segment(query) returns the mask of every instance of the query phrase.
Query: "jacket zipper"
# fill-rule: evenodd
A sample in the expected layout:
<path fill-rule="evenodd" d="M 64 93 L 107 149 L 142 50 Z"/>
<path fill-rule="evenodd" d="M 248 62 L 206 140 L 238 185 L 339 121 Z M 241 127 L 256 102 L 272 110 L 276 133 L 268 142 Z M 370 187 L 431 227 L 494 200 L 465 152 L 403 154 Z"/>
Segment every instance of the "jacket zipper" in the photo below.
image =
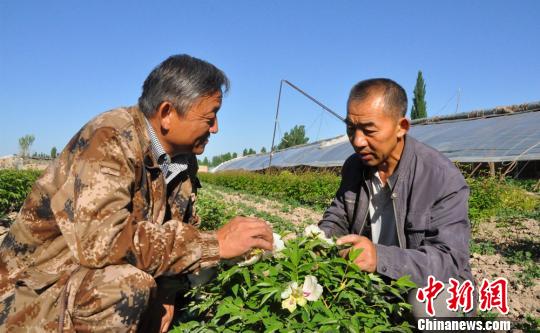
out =
<path fill-rule="evenodd" d="M 396 189 L 395 187 L 391 187 L 393 190 L 391 196 L 393 209 L 394 211 L 394 218 L 396 233 L 398 239 L 398 243 L 400 248 L 404 248 L 402 238 L 398 228 L 398 217 L 395 203 L 395 199 L 397 199 L 398 195 L 397 197 Z M 390 186 L 390 184 L 388 181 L 388 185 Z M 397 186 L 397 182 L 396 180 L 396 184 Z"/>
<path fill-rule="evenodd" d="M 369 202 L 371 195 L 371 193 L 369 187 L 366 182 L 364 172 L 362 172 L 363 183 L 366 184 L 366 188 L 368 189 L 368 207 L 365 214 L 364 218 L 363 218 L 361 227 L 359 231 L 359 232 L 361 236 L 365 227 L 366 222 L 369 212 Z M 359 204 L 360 206 L 360 203 Z"/>

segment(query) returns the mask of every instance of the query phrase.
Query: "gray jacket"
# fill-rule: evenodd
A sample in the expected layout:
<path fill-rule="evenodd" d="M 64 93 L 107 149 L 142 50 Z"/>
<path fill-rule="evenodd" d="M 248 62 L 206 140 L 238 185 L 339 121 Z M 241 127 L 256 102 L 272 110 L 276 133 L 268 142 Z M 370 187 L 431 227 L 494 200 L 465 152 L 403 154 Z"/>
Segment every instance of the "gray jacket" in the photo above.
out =
<path fill-rule="evenodd" d="M 405 146 L 398 167 L 388 181 L 391 190 L 399 243 L 399 247 L 376 244 L 377 256 L 377 272 L 392 279 L 397 279 L 405 275 L 410 275 L 412 280 L 420 287 L 426 286 L 428 276 L 432 275 L 447 284 L 450 277 L 460 280 L 468 279 L 472 281 L 469 258 L 470 224 L 468 218 L 468 201 L 469 189 L 461 173 L 449 160 L 436 150 L 419 142 L 410 136 L 406 136 Z M 369 200 L 373 170 L 363 165 L 357 155 L 353 154 L 343 164 L 341 184 L 331 205 L 324 214 L 318 226 L 329 236 L 341 236 L 349 234 L 361 234 L 371 238 L 369 230 Z"/>

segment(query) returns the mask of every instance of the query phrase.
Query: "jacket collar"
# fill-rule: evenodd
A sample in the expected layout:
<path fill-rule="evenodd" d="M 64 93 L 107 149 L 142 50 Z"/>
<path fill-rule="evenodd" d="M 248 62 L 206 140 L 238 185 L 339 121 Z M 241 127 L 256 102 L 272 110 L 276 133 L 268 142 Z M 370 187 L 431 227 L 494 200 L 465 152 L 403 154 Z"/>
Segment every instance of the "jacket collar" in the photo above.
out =
<path fill-rule="evenodd" d="M 139 138 L 142 154 L 143 152 L 143 160 L 146 167 L 153 168 L 159 168 L 158 164 L 151 151 L 150 138 L 146 127 L 145 118 L 144 114 L 139 110 L 138 106 L 134 106 L 127 109 L 131 115 L 134 121 L 134 125 Z"/>

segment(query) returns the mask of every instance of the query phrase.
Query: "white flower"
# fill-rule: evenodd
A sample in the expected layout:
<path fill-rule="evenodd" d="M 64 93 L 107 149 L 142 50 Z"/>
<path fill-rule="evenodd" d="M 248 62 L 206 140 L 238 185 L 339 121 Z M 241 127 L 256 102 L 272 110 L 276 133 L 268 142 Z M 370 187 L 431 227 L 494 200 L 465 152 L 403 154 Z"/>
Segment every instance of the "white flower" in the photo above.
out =
<path fill-rule="evenodd" d="M 297 305 L 301 306 L 305 305 L 307 301 L 303 294 L 303 290 L 298 287 L 298 282 L 290 282 L 285 290 L 281 294 L 282 299 L 286 299 L 282 303 L 282 308 L 289 310 L 292 313 L 297 307 Z"/>
<path fill-rule="evenodd" d="M 334 243 L 332 239 L 327 238 L 324 232 L 316 225 L 309 225 L 304 229 L 304 233 L 303 233 L 305 237 L 318 238 L 331 245 L 335 244 Z"/>
<path fill-rule="evenodd" d="M 281 251 L 285 249 L 285 244 L 280 235 L 276 233 L 273 233 L 273 252 L 274 256 L 277 256 Z"/>
<path fill-rule="evenodd" d="M 276 233 L 273 233 L 273 251 L 266 251 L 259 249 L 254 249 L 250 251 L 245 260 L 237 264 L 241 267 L 253 265 L 262 259 L 267 259 L 273 255 L 279 258 L 280 257 L 280 253 L 285 247 L 284 241 L 282 240 L 280 235 Z"/>
<path fill-rule="evenodd" d="M 303 296 L 309 301 L 315 301 L 319 299 L 322 294 L 323 289 L 321 285 L 317 283 L 317 281 L 316 277 L 309 275 L 305 277 L 305 280 L 303 286 Z"/>
<path fill-rule="evenodd" d="M 324 232 L 316 225 L 309 225 L 305 227 L 304 232 L 304 236 L 309 237 L 313 237 L 315 238 L 321 236 L 321 235 L 324 236 Z"/>
<path fill-rule="evenodd" d="M 237 265 L 241 267 L 248 266 L 252 265 L 256 263 L 263 257 L 264 251 L 265 250 L 257 249 L 252 249 L 246 257 L 246 259 Z"/>
<path fill-rule="evenodd" d="M 291 313 L 298 307 L 296 305 L 303 306 L 309 301 L 315 301 L 319 299 L 322 294 L 322 286 L 317 283 L 316 277 L 309 275 L 305 279 L 302 289 L 300 289 L 297 282 L 290 282 L 286 288 L 281 294 L 281 298 L 285 300 L 282 303 L 282 308 L 289 310 Z"/>
<path fill-rule="evenodd" d="M 289 282 L 289 283 L 286 288 L 281 294 L 281 298 L 283 299 L 287 298 L 292 294 L 294 290 L 298 289 L 298 283 L 296 282 Z"/>

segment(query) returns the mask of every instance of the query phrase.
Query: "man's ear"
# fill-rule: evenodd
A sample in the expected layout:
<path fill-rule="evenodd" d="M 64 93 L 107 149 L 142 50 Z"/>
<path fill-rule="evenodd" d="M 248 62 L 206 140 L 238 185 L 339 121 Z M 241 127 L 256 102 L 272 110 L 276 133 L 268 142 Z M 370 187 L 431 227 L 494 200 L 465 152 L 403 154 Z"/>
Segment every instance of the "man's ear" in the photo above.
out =
<path fill-rule="evenodd" d="M 158 117 L 159 123 L 160 126 L 162 130 L 169 131 L 171 127 L 172 123 L 172 117 L 174 116 L 174 112 L 175 112 L 174 108 L 170 102 L 165 101 L 160 104 L 157 109 L 156 116 Z"/>
<path fill-rule="evenodd" d="M 399 139 L 403 138 L 410 128 L 410 122 L 407 118 L 403 117 L 399 119 L 398 124 L 397 135 Z"/>

